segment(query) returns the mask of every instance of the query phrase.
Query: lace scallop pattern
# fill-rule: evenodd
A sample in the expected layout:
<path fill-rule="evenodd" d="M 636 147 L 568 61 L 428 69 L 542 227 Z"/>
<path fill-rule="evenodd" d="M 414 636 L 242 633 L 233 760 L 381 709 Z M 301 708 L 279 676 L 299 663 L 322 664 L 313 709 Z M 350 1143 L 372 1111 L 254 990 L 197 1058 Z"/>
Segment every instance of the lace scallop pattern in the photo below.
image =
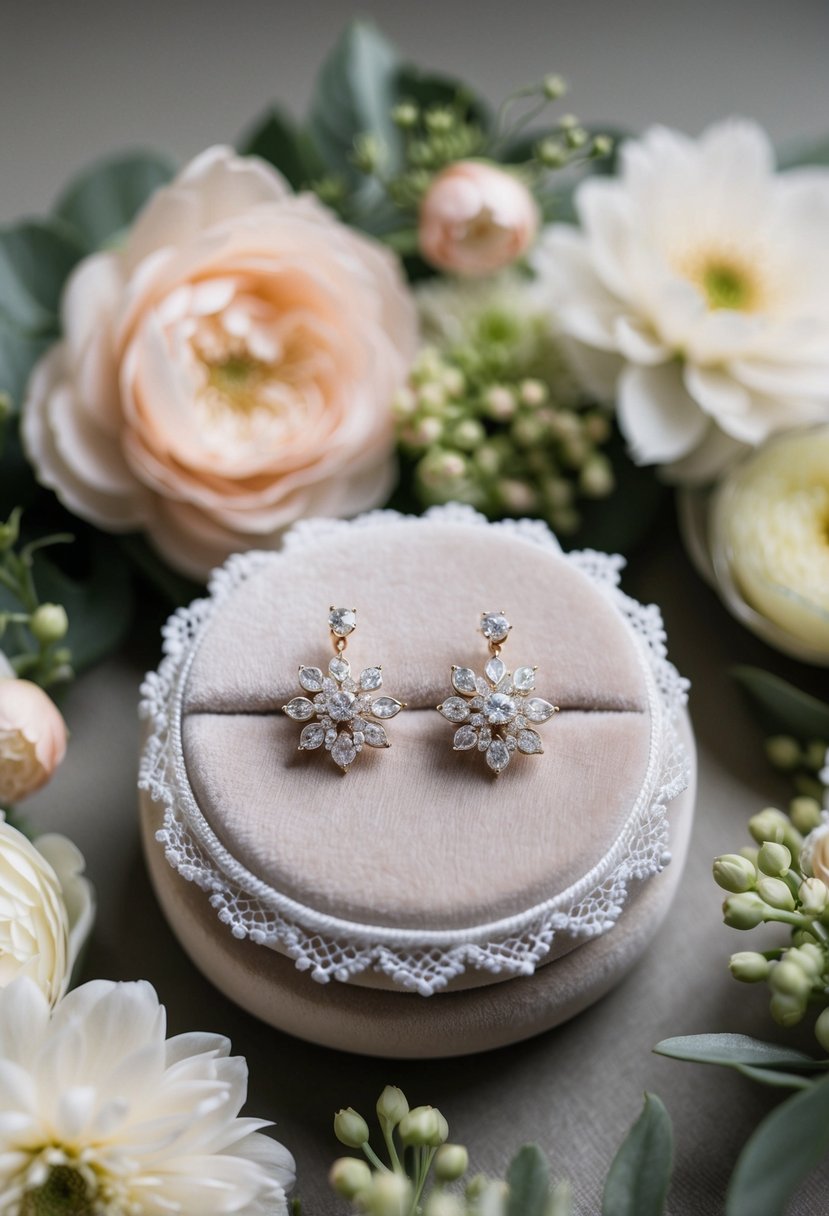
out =
<path fill-rule="evenodd" d="M 497 528 L 560 555 L 581 571 L 621 614 L 637 641 L 648 688 L 652 733 L 648 771 L 639 796 L 619 836 L 601 862 L 568 889 L 516 916 L 467 929 L 430 933 L 354 923 L 323 914 L 277 892 L 248 871 L 222 846 L 197 806 L 188 781 L 181 743 L 181 697 L 199 638 L 216 607 L 243 582 L 280 557 L 278 553 L 257 551 L 236 555 L 212 575 L 208 596 L 174 612 L 163 632 L 164 658 L 157 672 L 149 674 L 142 685 L 140 712 L 149 729 L 140 764 L 139 787 L 163 807 L 163 827 L 156 833 L 169 863 L 182 877 L 206 891 L 219 919 L 236 937 L 284 952 L 317 982 L 346 981 L 371 969 L 405 989 L 428 997 L 471 968 L 502 977 L 532 974 L 548 954 L 557 935 L 566 935 L 573 943 L 608 932 L 622 913 L 631 884 L 660 872 L 668 862 L 668 805 L 689 783 L 689 759 L 678 733 L 678 719 L 687 698 L 688 683 L 668 660 L 661 614 L 656 606 L 640 604 L 618 588 L 624 558 L 588 550 L 565 555 L 545 524 L 530 520 L 507 520 L 492 524 L 469 507 L 451 504 L 425 513 L 430 522 Z M 300 522 L 285 536 L 283 549 L 293 552 L 346 529 L 420 525 L 421 518 L 376 510 L 351 521 L 318 519 Z"/>

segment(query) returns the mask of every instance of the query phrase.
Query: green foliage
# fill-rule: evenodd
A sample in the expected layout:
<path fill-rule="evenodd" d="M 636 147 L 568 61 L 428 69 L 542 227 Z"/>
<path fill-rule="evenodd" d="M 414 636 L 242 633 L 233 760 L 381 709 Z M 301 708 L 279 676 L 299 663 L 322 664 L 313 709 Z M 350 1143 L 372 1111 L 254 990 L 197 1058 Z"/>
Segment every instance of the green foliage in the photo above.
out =
<path fill-rule="evenodd" d="M 308 133 L 301 130 L 289 115 L 278 106 L 273 105 L 265 112 L 239 141 L 239 149 L 242 155 L 255 155 L 265 160 L 281 172 L 295 190 L 299 190 L 307 187 L 325 173 L 325 167 Z"/>
<path fill-rule="evenodd" d="M 824 1064 L 796 1049 L 783 1045 L 765 1042 L 748 1036 L 724 1033 L 676 1037 L 662 1041 L 653 1049 L 656 1053 L 679 1060 L 730 1067 L 763 1084 L 773 1086 L 798 1087 L 804 1080 L 790 1070 L 816 1071 L 825 1068 Z"/>
<path fill-rule="evenodd" d="M 549 1201 L 550 1189 L 549 1169 L 546 1158 L 537 1145 L 529 1145 L 522 1148 L 509 1166 L 506 1179 L 509 1189 L 506 1216 L 545 1216 Z"/>
<path fill-rule="evenodd" d="M 83 171 L 72 180 L 61 195 L 54 209 L 54 214 L 73 229 L 88 251 L 98 249 L 116 239 L 129 225 L 153 193 L 171 179 L 175 168 L 168 159 L 154 152 L 132 152 L 101 160 Z"/>
<path fill-rule="evenodd" d="M 673 1137 L 670 1118 L 661 1100 L 653 1094 L 646 1094 L 643 1110 L 615 1157 L 607 1178 L 603 1197 L 602 1216 L 659 1216 L 663 1212 L 671 1177 L 673 1156 Z"/>
<path fill-rule="evenodd" d="M 803 741 L 815 739 L 829 739 L 829 704 L 800 690 L 776 675 L 751 666 L 739 666 L 732 669 L 732 674 L 752 701 L 767 729 L 771 732 L 783 732 Z"/>

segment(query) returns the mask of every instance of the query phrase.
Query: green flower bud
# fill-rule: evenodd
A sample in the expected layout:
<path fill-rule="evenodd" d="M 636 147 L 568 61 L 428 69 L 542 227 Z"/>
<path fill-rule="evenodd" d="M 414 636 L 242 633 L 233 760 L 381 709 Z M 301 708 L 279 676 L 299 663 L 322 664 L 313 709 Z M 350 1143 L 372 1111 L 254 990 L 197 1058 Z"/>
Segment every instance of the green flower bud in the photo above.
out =
<path fill-rule="evenodd" d="M 567 152 L 561 143 L 551 138 L 547 138 L 539 142 L 535 149 L 535 155 L 540 164 L 549 169 L 558 169 L 567 162 Z"/>
<path fill-rule="evenodd" d="M 559 125 L 562 130 L 568 131 L 578 126 L 579 122 L 578 118 L 572 113 L 568 113 L 559 118 Z"/>
<path fill-rule="evenodd" d="M 578 149 L 583 147 L 589 140 L 589 134 L 582 126 L 575 126 L 566 131 L 566 141 L 569 147 L 573 149 Z"/>
<path fill-rule="evenodd" d="M 763 900 L 754 892 L 746 892 L 733 895 L 723 903 L 724 923 L 732 928 L 746 930 L 754 928 L 766 919 L 768 909 Z"/>
<path fill-rule="evenodd" d="M 348 1147 L 359 1148 L 369 1140 L 369 1128 L 364 1118 L 352 1108 L 342 1109 L 334 1116 L 334 1134 L 339 1141 Z"/>
<path fill-rule="evenodd" d="M 797 830 L 805 836 L 821 823 L 821 806 L 816 798 L 805 796 L 800 796 L 793 799 L 789 805 L 789 814 L 792 822 Z"/>
<path fill-rule="evenodd" d="M 351 1200 L 370 1187 L 372 1182 L 372 1173 L 368 1165 L 364 1160 L 350 1157 L 343 1157 L 334 1162 L 329 1173 L 329 1185 L 340 1197 Z"/>
<path fill-rule="evenodd" d="M 411 1110 L 404 1116 L 399 1125 L 399 1133 L 404 1145 L 437 1146 L 442 1142 L 440 1136 L 441 1126 L 438 1113 L 432 1106 L 421 1106 Z"/>
<path fill-rule="evenodd" d="M 454 398 L 458 398 L 462 397 L 466 390 L 466 379 L 460 368 L 454 367 L 447 367 L 441 375 L 441 383 L 444 389 L 449 396 Z"/>
<path fill-rule="evenodd" d="M 798 794 L 821 801 L 824 793 L 824 789 L 819 779 L 804 772 L 795 774 L 792 780 L 795 789 Z"/>
<path fill-rule="evenodd" d="M 742 982 L 753 983 L 765 980 L 769 974 L 771 964 L 761 953 L 747 951 L 733 954 L 730 960 L 729 967 L 734 978 Z"/>
<path fill-rule="evenodd" d="M 515 479 L 501 479 L 497 485 L 497 493 L 500 500 L 508 512 L 519 514 L 525 514 L 533 511 L 536 507 L 537 497 L 532 487 L 528 483 Z"/>
<path fill-rule="evenodd" d="M 465 1188 L 465 1194 L 468 1200 L 474 1203 L 484 1194 L 489 1184 L 489 1179 L 484 1175 L 479 1173 L 472 1177 L 468 1182 Z"/>
<path fill-rule="evenodd" d="M 757 866 L 766 876 L 782 878 L 788 873 L 791 865 L 791 854 L 784 844 L 765 842 L 759 850 Z"/>
<path fill-rule="evenodd" d="M 797 997 L 779 992 L 774 992 L 770 1002 L 770 1011 L 773 1018 L 779 1025 L 788 1028 L 793 1026 L 800 1022 L 805 1012 L 806 1004 Z"/>
<path fill-rule="evenodd" d="M 738 854 L 726 854 L 715 859 L 713 866 L 713 876 L 716 883 L 725 890 L 735 894 L 749 891 L 753 889 L 756 883 L 757 875 L 754 865 L 747 859 Z"/>
<path fill-rule="evenodd" d="M 573 500 L 574 492 L 572 483 L 562 477 L 551 477 L 544 483 L 543 491 L 545 499 L 552 510 L 570 506 Z"/>
<path fill-rule="evenodd" d="M 485 394 L 483 404 L 488 415 L 498 421 L 507 421 L 514 415 L 517 405 L 514 393 L 508 387 L 501 385 L 494 385 Z"/>
<path fill-rule="evenodd" d="M 820 740 L 813 740 L 807 746 L 805 756 L 805 766 L 814 772 L 819 773 L 823 768 L 826 763 L 827 753 L 827 742 Z"/>
<path fill-rule="evenodd" d="M 17 542 L 19 538 L 20 525 L 20 521 L 22 513 L 20 509 L 16 507 L 5 524 L 0 525 L 0 553 L 11 549 Z"/>
<path fill-rule="evenodd" d="M 812 988 L 811 978 L 798 963 L 787 955 L 780 961 L 774 964 L 770 969 L 769 984 L 773 992 L 797 999 L 805 1006 Z"/>
<path fill-rule="evenodd" d="M 414 392 L 410 386 L 402 386 L 397 390 L 392 399 L 392 413 L 397 420 L 402 420 L 410 418 L 416 412 L 417 406 L 417 399 Z"/>
<path fill-rule="evenodd" d="M 583 420 L 583 427 L 586 437 L 592 442 L 598 444 L 604 443 L 610 438 L 611 426 L 609 418 L 601 413 L 595 412 L 586 415 Z"/>
<path fill-rule="evenodd" d="M 793 911 L 795 907 L 794 897 L 788 885 L 782 879 L 764 876 L 758 879 L 756 886 L 756 892 L 764 902 L 773 908 L 785 911 Z"/>
<path fill-rule="evenodd" d="M 514 419 L 511 426 L 512 437 L 519 446 L 532 449 L 542 442 L 545 436 L 545 427 L 542 420 L 534 413 L 524 411 L 518 414 Z"/>
<path fill-rule="evenodd" d="M 390 1172 L 373 1174 L 371 1189 L 360 1196 L 361 1205 L 369 1216 L 407 1216 L 410 1209 L 412 1190 L 410 1181 L 402 1175 Z"/>
<path fill-rule="evenodd" d="M 793 946 L 799 948 L 805 945 L 818 945 L 817 939 L 814 934 L 805 929 L 795 929 L 792 934 L 792 940 Z"/>
<path fill-rule="evenodd" d="M 611 137 L 603 134 L 599 134 L 594 137 L 591 149 L 591 153 L 596 157 L 604 157 L 609 155 L 613 149 L 613 141 Z"/>
<path fill-rule="evenodd" d="M 558 74 L 549 74 L 544 77 L 542 86 L 542 90 L 545 97 L 549 100 L 557 100 L 566 94 L 568 86 L 565 79 Z"/>
<path fill-rule="evenodd" d="M 550 512 L 549 521 L 554 532 L 560 535 L 565 536 L 571 535 L 576 532 L 581 522 L 581 518 L 576 510 L 568 508 L 561 508 Z"/>
<path fill-rule="evenodd" d="M 793 856 L 798 856 L 802 843 L 802 838 L 786 815 L 776 808 L 768 807 L 749 820 L 749 830 L 752 836 L 760 846 L 767 841 L 786 844 Z"/>
<path fill-rule="evenodd" d="M 442 1182 L 455 1182 L 467 1172 L 469 1161 L 467 1149 L 461 1145 L 445 1143 L 438 1149 L 434 1162 L 435 1175 Z"/>
<path fill-rule="evenodd" d="M 352 163 L 362 172 L 368 174 L 374 173 L 380 166 L 385 156 L 385 149 L 381 140 L 374 134 L 367 132 L 356 135 L 354 139 L 351 157 Z"/>
<path fill-rule="evenodd" d="M 424 117 L 424 122 L 427 129 L 434 133 L 445 133 L 450 131 L 455 124 L 455 116 L 452 110 L 445 107 L 436 106 L 428 110 Z"/>
<path fill-rule="evenodd" d="M 549 398 L 549 390 L 547 385 L 539 379 L 524 379 L 519 386 L 519 396 L 522 403 L 532 408 L 539 407 L 545 404 Z"/>
<path fill-rule="evenodd" d="M 396 1127 L 404 1116 L 409 1112 L 409 1104 L 403 1092 L 400 1088 L 392 1086 L 386 1086 L 377 1100 L 376 1109 L 379 1119 Z"/>
<path fill-rule="evenodd" d="M 816 1021 L 815 1026 L 815 1034 L 820 1045 L 829 1054 L 829 1007 L 821 1012 Z"/>
<path fill-rule="evenodd" d="M 467 470 L 466 461 L 462 454 L 448 450 L 435 448 L 419 462 L 417 472 L 424 486 L 439 492 L 449 491 L 464 478 Z"/>
<path fill-rule="evenodd" d="M 781 771 L 791 771 L 798 767 L 801 762 L 801 749 L 797 740 L 790 736 L 781 735 L 768 738 L 765 743 L 765 751 L 768 759 L 773 766 Z"/>
<path fill-rule="evenodd" d="M 423 1210 L 424 1216 L 465 1216 L 465 1206 L 458 1196 L 443 1192 L 435 1191 L 428 1200 Z"/>
<path fill-rule="evenodd" d="M 392 121 L 400 128 L 405 130 L 413 128 L 419 122 L 419 110 L 416 104 L 412 102 L 401 102 L 392 109 Z"/>
<path fill-rule="evenodd" d="M 436 1109 L 435 1113 L 437 1117 L 438 1125 L 438 1143 L 441 1144 L 445 1143 L 448 1139 L 449 1133 L 449 1127 L 448 1122 L 441 1112 Z"/>
<path fill-rule="evenodd" d="M 29 628 L 35 639 L 43 645 L 47 645 L 60 640 L 66 635 L 68 628 L 68 619 L 65 609 L 61 605 L 45 603 L 38 607 L 30 619 Z"/>
<path fill-rule="evenodd" d="M 787 959 L 796 963 L 813 980 L 820 978 L 826 969 L 827 959 L 822 948 L 815 943 L 802 942 L 788 951 L 786 955 Z"/>
<path fill-rule="evenodd" d="M 484 442 L 486 435 L 485 429 L 477 419 L 467 418 L 460 422 L 452 431 L 451 438 L 456 447 L 464 451 L 473 452 Z"/>
<path fill-rule="evenodd" d="M 439 414 L 442 410 L 446 403 L 446 390 L 439 381 L 435 380 L 423 383 L 418 392 L 418 406 L 428 414 Z"/>
<path fill-rule="evenodd" d="M 604 455 L 594 453 L 582 467 L 579 478 L 579 484 L 583 494 L 596 499 L 605 497 L 611 493 L 615 485 L 615 480 L 611 463 Z"/>
<path fill-rule="evenodd" d="M 421 417 L 408 426 L 403 428 L 400 433 L 401 442 L 415 449 L 429 447 L 441 437 L 443 430 L 443 426 L 440 420 L 434 417 Z"/>
<path fill-rule="evenodd" d="M 829 902 L 829 890 L 824 882 L 820 878 L 809 877 L 802 882 L 798 890 L 798 898 L 804 912 L 810 915 L 820 916 L 825 911 Z"/>
<path fill-rule="evenodd" d="M 500 468 L 502 456 L 498 445 L 492 442 L 487 442 L 479 447 L 475 454 L 474 459 L 476 465 L 485 476 L 494 476 Z"/>

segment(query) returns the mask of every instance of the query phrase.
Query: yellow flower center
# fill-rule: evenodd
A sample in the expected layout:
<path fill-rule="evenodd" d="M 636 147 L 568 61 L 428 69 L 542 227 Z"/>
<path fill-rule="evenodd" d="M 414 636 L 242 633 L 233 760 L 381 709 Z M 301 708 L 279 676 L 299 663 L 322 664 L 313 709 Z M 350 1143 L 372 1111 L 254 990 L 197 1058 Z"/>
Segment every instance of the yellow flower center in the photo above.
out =
<path fill-rule="evenodd" d="M 220 397 L 227 407 L 239 415 L 246 416 L 264 407 L 262 390 L 272 383 L 274 376 L 273 366 L 255 358 L 245 351 L 230 354 L 223 361 L 207 363 L 209 388 Z"/>
<path fill-rule="evenodd" d="M 681 258 L 678 267 L 679 273 L 700 288 L 711 310 L 723 309 L 746 312 L 758 311 L 763 307 L 765 294 L 760 274 L 744 255 L 736 254 L 732 251 L 708 251 Z"/>
<path fill-rule="evenodd" d="M 22 1216 L 94 1216 L 93 1198 L 86 1181 L 78 1171 L 68 1165 L 60 1165 L 51 1168 L 45 1182 L 34 1190 L 29 1191 L 23 1200 L 20 1211 Z"/>

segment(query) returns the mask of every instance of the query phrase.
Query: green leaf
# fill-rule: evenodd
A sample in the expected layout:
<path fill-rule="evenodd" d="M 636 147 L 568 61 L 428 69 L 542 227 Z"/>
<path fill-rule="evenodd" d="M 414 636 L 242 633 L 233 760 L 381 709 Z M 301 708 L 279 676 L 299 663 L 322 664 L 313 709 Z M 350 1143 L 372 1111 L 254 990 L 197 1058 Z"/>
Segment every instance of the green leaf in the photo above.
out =
<path fill-rule="evenodd" d="M 196 597 L 204 594 L 204 585 L 178 574 L 165 564 L 161 558 L 142 535 L 136 532 L 119 536 L 118 543 L 123 553 L 146 580 L 161 593 L 164 598 L 175 607 L 188 604 Z"/>
<path fill-rule="evenodd" d="M 175 168 L 168 159 L 152 152 L 132 152 L 103 160 L 86 169 L 73 179 L 60 197 L 53 213 L 71 225 L 89 249 L 97 249 L 109 242 L 128 226 L 153 193 L 171 179 Z"/>
<path fill-rule="evenodd" d="M 732 674 L 754 703 L 766 728 L 772 732 L 790 734 L 804 741 L 818 739 L 829 740 L 829 704 L 801 691 L 791 684 L 776 675 L 751 666 L 732 667 Z"/>
<path fill-rule="evenodd" d="M 644 1108 L 612 1162 L 603 1193 L 602 1216 L 662 1216 L 672 1171 L 673 1137 L 670 1118 L 661 1100 L 653 1094 L 646 1094 Z"/>
<path fill-rule="evenodd" d="M 308 134 L 300 130 L 295 122 L 280 107 L 272 106 L 239 141 L 239 149 L 242 155 L 254 155 L 262 158 L 279 170 L 295 190 L 299 190 L 324 174 L 325 167 Z"/>
<path fill-rule="evenodd" d="M 509 1166 L 506 1179 L 509 1189 L 509 1195 L 506 1216 L 544 1216 L 550 1196 L 550 1186 L 548 1165 L 545 1156 L 536 1145 L 527 1145 L 520 1150 Z"/>
<path fill-rule="evenodd" d="M 14 412 L 19 411 L 24 397 L 27 383 L 34 365 L 57 338 L 57 332 L 51 335 L 30 335 L 22 332 L 0 318 L 0 392 L 8 394 Z"/>
<path fill-rule="evenodd" d="M 829 138 L 824 137 L 806 141 L 787 142 L 778 152 L 778 167 L 782 170 L 810 165 L 825 166 L 829 165 Z"/>
<path fill-rule="evenodd" d="M 705 1034 L 675 1037 L 661 1041 L 654 1049 L 657 1054 L 685 1061 L 736 1067 L 745 1065 L 757 1068 L 782 1068 L 814 1070 L 825 1068 L 826 1064 L 794 1048 L 758 1040 L 745 1035 L 724 1033 L 720 1034 Z"/>
<path fill-rule="evenodd" d="M 357 170 L 351 159 L 354 137 L 369 132 L 380 139 L 387 153 L 386 170 L 395 171 L 400 165 L 400 134 L 390 117 L 395 95 L 395 83 L 400 67 L 397 51 L 370 21 L 356 20 L 349 25 L 323 65 L 317 80 L 311 106 L 309 132 L 329 171 L 338 174 L 359 187 L 360 194 L 375 193 L 378 186 Z"/>
<path fill-rule="evenodd" d="M 16 428 L 11 427 L 4 437 L 0 453 L 0 520 L 6 520 L 14 508 L 19 506 L 25 509 L 30 507 L 39 491 L 33 472 L 22 450 Z"/>
<path fill-rule="evenodd" d="M 802 1181 L 821 1161 L 829 1150 L 829 1076 L 780 1104 L 758 1127 L 742 1150 L 727 1193 L 726 1216 L 784 1216 L 790 1200 Z"/>
<path fill-rule="evenodd" d="M 0 319 L 11 327 L 31 336 L 51 336 L 57 333 L 60 298 L 69 273 L 84 254 L 84 247 L 71 228 L 56 219 L 28 220 L 0 229 Z"/>
<path fill-rule="evenodd" d="M 578 499 L 576 504 L 581 520 L 578 530 L 571 536 L 561 538 L 566 548 L 594 548 L 601 551 L 630 554 L 643 542 L 660 513 L 668 492 L 667 487 L 657 479 L 652 469 L 635 465 L 627 452 L 626 443 L 614 425 L 614 433 L 607 445 L 600 449 L 612 463 L 616 484 L 611 494 L 603 499 Z"/>
<path fill-rule="evenodd" d="M 810 1079 L 800 1075 L 781 1071 L 773 1068 L 766 1068 L 741 1064 L 735 1066 L 737 1072 L 750 1079 L 772 1088 L 800 1089 L 807 1088 L 813 1083 Z"/>

